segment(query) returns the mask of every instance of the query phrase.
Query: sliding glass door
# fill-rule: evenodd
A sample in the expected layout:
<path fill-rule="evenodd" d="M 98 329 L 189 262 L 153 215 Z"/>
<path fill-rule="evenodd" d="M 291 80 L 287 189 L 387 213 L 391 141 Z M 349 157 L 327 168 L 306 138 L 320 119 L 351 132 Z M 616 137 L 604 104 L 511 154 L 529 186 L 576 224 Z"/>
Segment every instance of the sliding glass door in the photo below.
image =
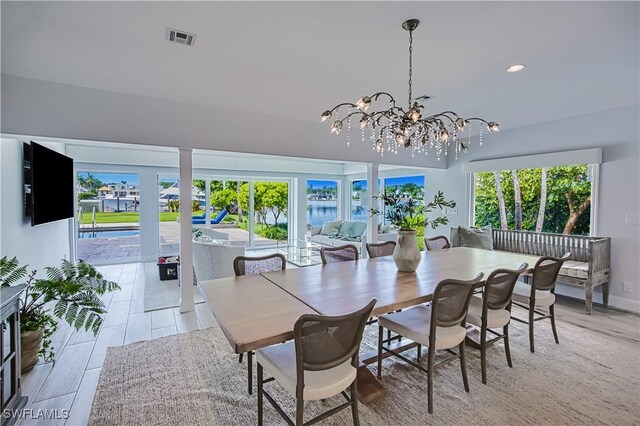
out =
<path fill-rule="evenodd" d="M 77 258 L 93 264 L 106 264 L 139 261 L 141 252 L 140 241 L 140 198 L 139 175 L 135 173 L 107 173 L 95 171 L 80 171 L 76 176 L 77 210 Z"/>

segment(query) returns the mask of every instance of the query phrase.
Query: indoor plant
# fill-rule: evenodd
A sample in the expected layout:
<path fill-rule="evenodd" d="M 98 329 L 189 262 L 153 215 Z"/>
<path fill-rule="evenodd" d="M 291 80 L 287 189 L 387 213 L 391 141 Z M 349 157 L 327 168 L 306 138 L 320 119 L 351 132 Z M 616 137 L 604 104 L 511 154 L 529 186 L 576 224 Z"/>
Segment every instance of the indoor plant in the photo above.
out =
<path fill-rule="evenodd" d="M 24 372 L 34 366 L 40 356 L 46 361 L 54 361 L 55 354 L 51 338 L 58 325 L 58 319 L 62 319 L 77 330 L 91 330 L 96 336 L 100 328 L 106 308 L 99 296 L 112 291 L 120 289 L 117 283 L 107 280 L 91 265 L 82 261 L 75 263 L 62 259 L 60 267 L 45 267 L 45 278 L 36 278 L 37 271 L 27 272 L 27 266 L 20 266 L 16 257 L 9 259 L 5 256 L 0 259 L 0 286 L 4 287 L 16 284 L 27 284 L 22 294 L 20 315 L 21 333 L 21 367 Z"/>
<path fill-rule="evenodd" d="M 383 212 L 375 208 L 369 210 L 371 215 L 384 215 L 384 219 L 398 230 L 398 243 L 394 249 L 393 258 L 399 270 L 406 272 L 414 272 L 421 261 L 421 254 L 416 241 L 416 234 L 418 229 L 430 226 L 434 229 L 441 225 L 447 224 L 449 219 L 445 216 L 440 216 L 430 220 L 425 214 L 432 212 L 434 208 L 455 207 L 455 201 L 446 201 L 442 192 L 438 191 L 433 200 L 425 205 L 420 203 L 411 197 L 405 197 L 396 187 L 393 191 L 380 194 L 374 197 L 377 200 L 382 200 L 385 207 Z"/>

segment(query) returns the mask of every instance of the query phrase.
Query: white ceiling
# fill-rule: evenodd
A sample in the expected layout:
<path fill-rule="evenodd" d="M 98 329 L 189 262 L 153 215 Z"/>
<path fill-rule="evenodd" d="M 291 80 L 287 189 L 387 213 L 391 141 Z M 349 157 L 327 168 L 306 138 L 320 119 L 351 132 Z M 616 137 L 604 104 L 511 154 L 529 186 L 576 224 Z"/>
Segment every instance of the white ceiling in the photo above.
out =
<path fill-rule="evenodd" d="M 498 122 L 507 129 L 639 103 L 639 2 L 179 2 L 2 2 L 2 73 L 65 84 L 275 116 L 318 123 L 320 112 L 342 101 L 355 101 L 359 96 L 381 90 L 388 91 L 404 102 L 407 96 L 407 33 L 399 27 L 406 18 L 419 18 L 422 23 L 414 35 L 414 95 L 427 94 L 434 97 L 427 105 L 432 112 L 451 109 L 464 116 L 477 116 Z M 167 26 L 198 34 L 193 48 L 168 43 L 163 39 Z M 525 62 L 527 70 L 514 74 L 505 73 L 506 66 Z M 317 124 L 317 132 L 328 132 L 328 126 Z M 273 126 L 286 125 L 286 121 L 274 120 Z"/>

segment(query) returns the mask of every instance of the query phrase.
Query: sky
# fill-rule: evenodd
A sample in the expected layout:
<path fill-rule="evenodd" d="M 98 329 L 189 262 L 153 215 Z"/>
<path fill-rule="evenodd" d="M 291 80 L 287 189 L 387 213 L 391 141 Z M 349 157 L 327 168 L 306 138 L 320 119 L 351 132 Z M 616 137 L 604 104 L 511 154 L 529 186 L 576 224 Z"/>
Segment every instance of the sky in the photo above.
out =
<path fill-rule="evenodd" d="M 103 184 L 116 183 L 120 183 L 124 181 L 131 185 L 139 185 L 139 176 L 136 174 L 107 173 L 98 173 L 90 172 L 93 176 L 100 180 Z M 88 176 L 89 172 L 78 172 L 78 177 L 82 177 L 86 178 Z"/>
<path fill-rule="evenodd" d="M 313 189 L 318 188 L 322 188 L 324 185 L 328 188 L 337 188 L 337 182 L 335 181 L 321 180 L 307 180 L 307 187 Z"/>
<path fill-rule="evenodd" d="M 424 176 L 405 176 L 407 177 L 385 178 L 385 186 L 396 186 L 394 185 L 401 186 L 407 183 L 413 183 L 419 186 L 424 187 Z"/>
<path fill-rule="evenodd" d="M 407 183 L 414 183 L 424 188 L 425 181 L 424 180 L 424 176 L 420 175 L 418 176 L 407 176 L 401 177 L 385 178 L 385 184 L 388 188 L 388 186 L 401 186 Z M 365 191 L 367 188 L 367 180 L 355 180 L 354 183 L 357 182 Z"/>

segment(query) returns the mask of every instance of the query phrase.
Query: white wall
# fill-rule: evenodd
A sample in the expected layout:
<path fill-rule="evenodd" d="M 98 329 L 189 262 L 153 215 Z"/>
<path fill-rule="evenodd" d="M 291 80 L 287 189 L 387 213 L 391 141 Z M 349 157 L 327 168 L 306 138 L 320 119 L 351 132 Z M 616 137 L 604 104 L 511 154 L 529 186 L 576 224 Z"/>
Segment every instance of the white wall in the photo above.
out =
<path fill-rule="evenodd" d="M 630 213 L 638 215 L 640 211 L 640 106 L 633 106 L 505 131 L 497 135 L 484 135 L 484 147 L 479 147 L 475 138 L 468 154 L 456 161 L 449 159 L 449 169 L 444 172 L 433 172 L 442 175 L 439 184 L 440 188 L 459 202 L 458 214 L 451 218 L 451 225 L 468 224 L 469 207 L 469 177 L 462 172 L 462 163 L 466 161 L 500 158 L 599 147 L 603 148 L 603 162 L 600 169 L 600 178 L 597 226 L 598 235 L 612 237 L 610 305 L 624 309 L 640 312 L 640 227 L 636 224 L 625 224 L 625 214 Z M 563 286 L 560 291 L 581 298 L 579 289 Z M 630 283 L 632 292 L 622 292 L 622 282 Z M 594 300 L 600 301 L 599 291 Z"/>
<path fill-rule="evenodd" d="M 0 139 L 0 184 L 2 203 L 0 207 L 0 238 L 1 256 L 17 257 L 21 264 L 28 264 L 28 270 L 36 269 L 41 273 L 46 266 L 58 266 L 62 258 L 70 259 L 70 227 L 71 219 L 62 220 L 32 227 L 29 218 L 24 216 L 23 199 L 23 142 L 18 140 Z M 59 152 L 65 153 L 62 144 L 46 144 L 46 146 Z"/>
<path fill-rule="evenodd" d="M 346 136 L 330 137 L 327 125 L 314 121 L 288 120 L 265 114 L 251 114 L 249 123 L 245 112 L 233 110 L 73 86 L 3 74 L 1 80 L 2 101 L 3 105 L 1 112 L 2 134 L 29 135 L 56 138 L 112 142 L 250 153 L 329 160 L 380 163 L 382 159 L 368 144 L 353 143 L 347 149 Z M 399 155 L 384 157 L 385 162 L 413 166 L 445 168 L 446 164 L 432 157 Z M 282 121 L 274 132 L 273 121 Z M 353 131 L 352 137 L 356 139 L 359 132 Z"/>

